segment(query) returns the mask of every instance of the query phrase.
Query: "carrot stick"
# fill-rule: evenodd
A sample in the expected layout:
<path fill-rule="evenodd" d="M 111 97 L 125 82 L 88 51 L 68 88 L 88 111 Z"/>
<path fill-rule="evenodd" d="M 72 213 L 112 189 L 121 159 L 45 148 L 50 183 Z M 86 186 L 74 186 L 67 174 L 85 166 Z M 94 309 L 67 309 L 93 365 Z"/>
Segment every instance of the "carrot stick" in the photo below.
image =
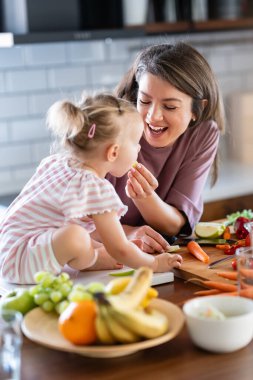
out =
<path fill-rule="evenodd" d="M 247 298 L 253 299 L 253 288 L 246 288 L 248 289 L 243 289 L 239 291 L 226 292 L 217 294 L 218 297 L 218 295 L 235 296 L 239 296 Z"/>
<path fill-rule="evenodd" d="M 204 296 L 213 295 L 220 294 L 221 292 L 220 290 L 216 289 L 209 289 L 207 290 L 203 290 L 194 292 L 194 295 L 199 296 Z"/>
<path fill-rule="evenodd" d="M 223 271 L 221 272 L 217 272 L 218 277 L 219 276 L 227 279 L 236 281 L 238 278 L 238 272 L 234 271 L 235 272 L 230 271 L 232 272 L 228 271 Z"/>
<path fill-rule="evenodd" d="M 226 250 L 231 248 L 231 245 L 227 244 L 220 244 L 215 246 L 217 247 L 215 248 L 222 250 Z"/>
<path fill-rule="evenodd" d="M 223 238 L 227 240 L 231 238 L 231 235 L 229 226 L 227 226 L 223 234 Z"/>
<path fill-rule="evenodd" d="M 200 246 L 197 242 L 193 241 L 190 241 L 187 245 L 187 247 L 190 253 L 194 256 L 199 260 L 205 263 L 208 263 L 209 261 L 209 257 L 206 253 Z"/>
<path fill-rule="evenodd" d="M 235 291 L 237 290 L 237 286 L 233 284 L 223 282 L 208 280 L 204 280 L 197 278 L 192 278 L 185 281 L 187 282 L 200 283 L 210 289 L 217 289 L 224 292 L 230 292 Z"/>
<path fill-rule="evenodd" d="M 235 291 L 237 290 L 237 286 L 233 284 L 221 282 L 208 280 L 204 280 L 206 281 L 203 281 L 203 284 L 212 289 L 218 289 L 225 292 Z"/>

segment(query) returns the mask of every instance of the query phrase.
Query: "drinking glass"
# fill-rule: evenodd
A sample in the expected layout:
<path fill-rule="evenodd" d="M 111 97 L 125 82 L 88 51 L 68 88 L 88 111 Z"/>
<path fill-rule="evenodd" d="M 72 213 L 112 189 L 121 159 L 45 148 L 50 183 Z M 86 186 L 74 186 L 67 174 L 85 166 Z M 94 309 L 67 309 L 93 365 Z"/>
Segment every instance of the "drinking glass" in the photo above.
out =
<path fill-rule="evenodd" d="M 21 329 L 22 313 L 12 310 L 5 310 L 1 309 L 0 312 L 0 380 L 20 380 L 20 374 L 21 352 L 22 338 Z"/>
<path fill-rule="evenodd" d="M 241 247 L 236 249 L 236 254 L 238 274 L 238 291 L 240 296 L 244 296 L 249 298 L 253 298 L 253 246 L 249 247 Z"/>
<path fill-rule="evenodd" d="M 250 243 L 252 247 L 253 245 L 253 222 L 247 222 L 249 223 L 245 223 L 245 228 L 249 231 L 250 237 Z"/>

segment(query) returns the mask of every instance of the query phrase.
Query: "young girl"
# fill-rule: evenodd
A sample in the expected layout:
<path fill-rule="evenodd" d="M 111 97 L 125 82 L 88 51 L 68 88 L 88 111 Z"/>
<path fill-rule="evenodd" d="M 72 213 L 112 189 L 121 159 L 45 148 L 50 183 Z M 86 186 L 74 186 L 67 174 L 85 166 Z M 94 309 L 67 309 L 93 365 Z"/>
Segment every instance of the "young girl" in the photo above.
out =
<path fill-rule="evenodd" d="M 59 153 L 49 156 L 42 161 L 36 172 L 9 208 L 0 226 L 0 264 L 1 276 L 6 280 L 13 283 L 28 284 L 34 282 L 33 277 L 37 271 L 44 270 L 59 273 L 66 264 L 75 270 L 92 269 L 110 269 L 119 267 L 118 262 L 133 268 L 147 266 L 158 272 L 168 271 L 173 267 L 180 267 L 182 259 L 178 254 L 171 255 L 166 252 L 153 256 L 144 252 L 135 244 L 127 239 L 119 219 L 127 210 L 116 193 L 113 187 L 104 177 L 109 173 L 117 177 L 124 175 L 136 160 L 140 148 L 139 141 L 143 132 L 143 122 L 135 107 L 131 103 L 108 94 L 99 94 L 93 97 L 88 97 L 78 105 L 65 101 L 57 102 L 49 109 L 47 123 L 49 128 L 56 136 L 61 149 Z M 96 229 L 104 246 L 92 240 L 90 235 Z M 164 252 L 167 244 L 165 240 L 160 242 Z"/>

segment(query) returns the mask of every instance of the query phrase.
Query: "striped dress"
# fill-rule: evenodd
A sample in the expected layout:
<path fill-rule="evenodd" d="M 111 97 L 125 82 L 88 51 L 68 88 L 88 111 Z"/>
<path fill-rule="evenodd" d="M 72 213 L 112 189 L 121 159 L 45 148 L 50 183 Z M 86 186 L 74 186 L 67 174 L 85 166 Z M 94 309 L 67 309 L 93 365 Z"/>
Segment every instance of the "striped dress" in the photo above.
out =
<path fill-rule="evenodd" d="M 66 156 L 57 154 L 48 157 L 43 160 L 30 180 L 25 186 L 19 195 L 9 207 L 0 225 L 0 276 L 8 282 L 20 284 L 29 284 L 34 282 L 33 277 L 38 270 L 45 270 L 54 273 L 59 273 L 62 269 L 54 255 L 51 243 L 53 232 L 59 228 L 72 223 L 81 225 L 90 233 L 95 230 L 95 225 L 90 215 L 113 211 L 117 211 L 119 219 L 127 210 L 116 193 L 113 186 L 106 179 L 97 177 L 93 172 L 79 168 L 78 163 Z"/>

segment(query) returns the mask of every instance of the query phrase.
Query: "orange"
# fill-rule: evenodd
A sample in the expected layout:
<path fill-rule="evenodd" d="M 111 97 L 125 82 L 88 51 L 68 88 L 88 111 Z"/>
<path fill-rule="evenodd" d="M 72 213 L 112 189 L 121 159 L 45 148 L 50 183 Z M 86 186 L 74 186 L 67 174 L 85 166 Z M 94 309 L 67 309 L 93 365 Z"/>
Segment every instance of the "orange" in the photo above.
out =
<path fill-rule="evenodd" d="M 96 319 L 97 309 L 95 301 L 91 300 L 84 300 L 79 302 L 71 302 L 67 308 L 63 312 L 60 316 L 58 322 L 58 326 L 60 331 L 65 338 L 74 344 L 79 345 L 87 345 L 95 342 L 96 338 L 95 319 Z"/>

